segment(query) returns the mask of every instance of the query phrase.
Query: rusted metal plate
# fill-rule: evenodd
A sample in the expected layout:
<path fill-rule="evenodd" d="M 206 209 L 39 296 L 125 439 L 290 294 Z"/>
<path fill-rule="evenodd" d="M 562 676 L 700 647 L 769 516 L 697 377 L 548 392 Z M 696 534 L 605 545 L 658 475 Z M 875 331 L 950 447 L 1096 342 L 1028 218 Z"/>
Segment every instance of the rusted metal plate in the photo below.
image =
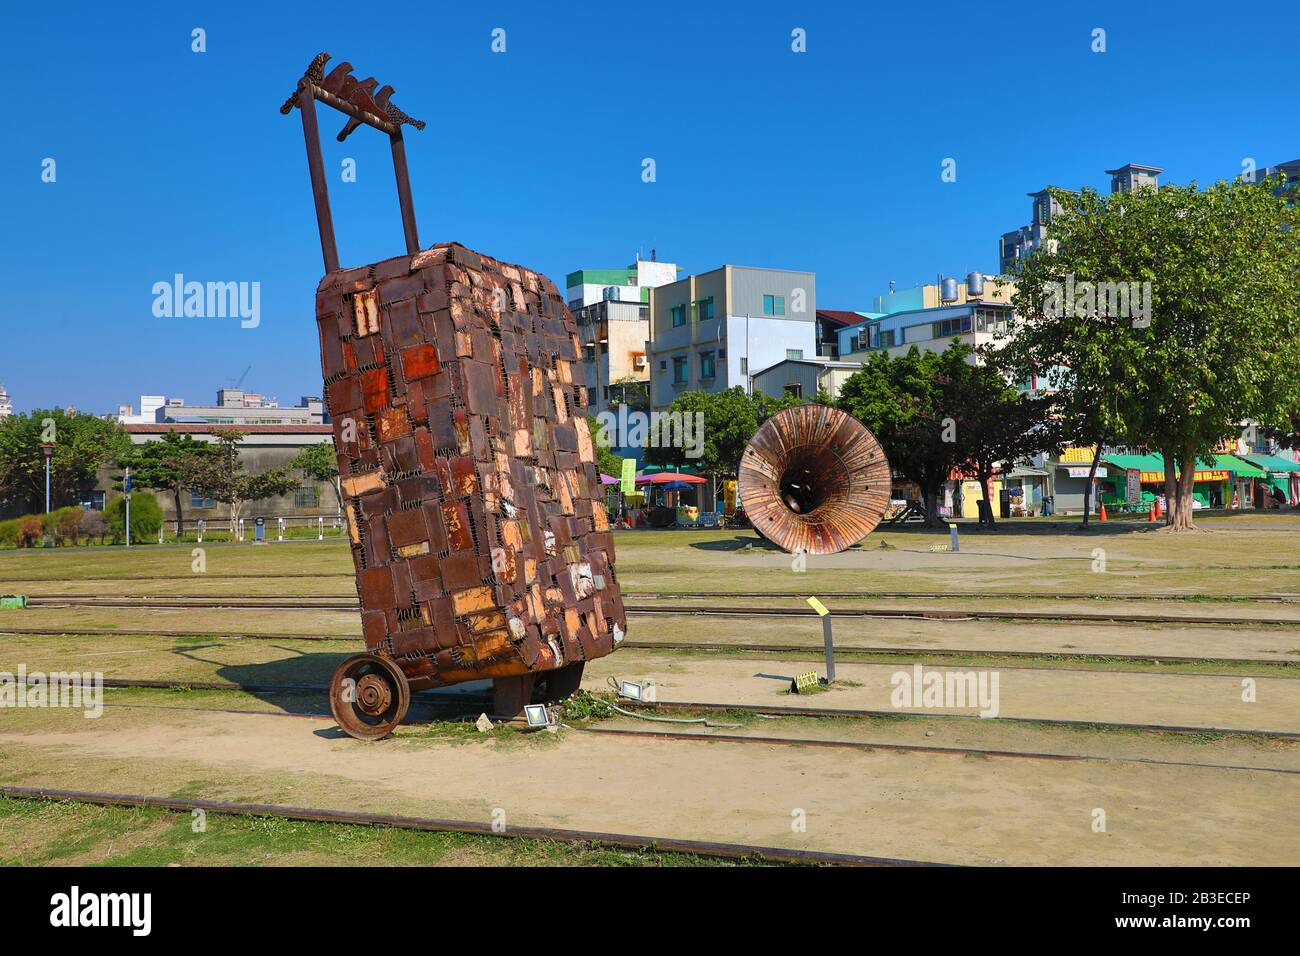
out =
<path fill-rule="evenodd" d="M 738 472 L 737 492 L 756 531 L 786 551 L 819 554 L 840 552 L 862 539 L 881 521 L 888 506 L 891 485 L 889 462 L 875 437 L 853 417 L 827 406 L 812 404 L 783 410 L 764 423 L 744 450 Z"/>
<path fill-rule="evenodd" d="M 414 687 L 537 673 L 609 654 L 623 638 L 627 623 L 614 571 L 614 548 L 587 426 L 585 389 L 572 381 L 579 354 L 574 322 L 554 285 L 543 276 L 451 243 L 367 266 L 331 272 L 318 287 L 317 310 L 326 398 L 332 420 L 368 650 L 395 659 Z"/>

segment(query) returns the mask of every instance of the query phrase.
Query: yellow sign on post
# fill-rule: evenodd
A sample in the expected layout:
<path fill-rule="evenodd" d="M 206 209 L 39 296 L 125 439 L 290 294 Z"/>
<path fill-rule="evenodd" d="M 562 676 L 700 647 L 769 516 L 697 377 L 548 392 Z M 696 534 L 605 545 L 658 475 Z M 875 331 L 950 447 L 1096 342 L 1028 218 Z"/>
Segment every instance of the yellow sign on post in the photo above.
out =
<path fill-rule="evenodd" d="M 622 494 L 630 494 L 635 492 L 635 482 L 636 458 L 624 458 L 622 462 L 622 468 L 620 486 L 620 490 Z"/>
<path fill-rule="evenodd" d="M 809 597 L 806 602 L 821 616 L 826 616 L 829 612 L 823 603 L 816 597 Z"/>

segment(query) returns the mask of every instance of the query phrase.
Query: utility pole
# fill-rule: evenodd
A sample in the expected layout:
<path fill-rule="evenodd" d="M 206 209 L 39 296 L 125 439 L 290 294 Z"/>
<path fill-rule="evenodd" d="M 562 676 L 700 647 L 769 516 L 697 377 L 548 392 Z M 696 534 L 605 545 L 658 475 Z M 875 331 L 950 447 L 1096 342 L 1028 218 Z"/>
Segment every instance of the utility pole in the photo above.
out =
<path fill-rule="evenodd" d="M 130 515 L 131 485 L 130 469 L 128 465 L 125 472 L 125 546 L 129 548 L 131 545 L 131 534 Z"/>
<path fill-rule="evenodd" d="M 53 443 L 42 443 L 41 448 L 44 459 L 45 473 L 45 513 L 48 514 L 51 509 L 51 461 L 55 446 Z"/>

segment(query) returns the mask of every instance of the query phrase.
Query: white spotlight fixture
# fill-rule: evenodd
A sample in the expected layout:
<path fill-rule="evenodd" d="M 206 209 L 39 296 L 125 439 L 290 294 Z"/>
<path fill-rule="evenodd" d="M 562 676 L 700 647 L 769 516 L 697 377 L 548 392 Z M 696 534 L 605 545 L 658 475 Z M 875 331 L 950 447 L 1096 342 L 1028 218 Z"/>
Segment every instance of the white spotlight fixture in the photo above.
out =
<path fill-rule="evenodd" d="M 620 697 L 638 701 L 642 699 L 642 685 L 638 683 L 629 681 L 620 681 L 618 693 Z"/>
<path fill-rule="evenodd" d="M 544 704 L 530 704 L 525 707 L 525 714 L 527 725 L 531 728 L 543 728 L 551 725 L 551 719 L 546 707 Z"/>

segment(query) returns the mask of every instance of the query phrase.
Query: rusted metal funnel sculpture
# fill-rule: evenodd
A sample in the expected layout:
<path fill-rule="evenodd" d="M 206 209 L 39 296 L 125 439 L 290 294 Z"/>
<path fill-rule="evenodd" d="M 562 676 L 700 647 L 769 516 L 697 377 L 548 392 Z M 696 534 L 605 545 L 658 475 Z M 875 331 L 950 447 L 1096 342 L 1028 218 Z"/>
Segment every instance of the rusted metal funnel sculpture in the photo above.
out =
<path fill-rule="evenodd" d="M 754 528 L 766 538 L 789 553 L 829 554 L 845 550 L 871 532 L 884 516 L 890 497 L 890 465 L 876 438 L 853 417 L 827 406 L 810 404 L 779 411 L 761 426 L 743 453 L 738 472 L 737 493 Z"/>
<path fill-rule="evenodd" d="M 400 127 L 424 127 L 391 104 L 392 87 L 354 79 L 346 62 L 325 75 L 326 53 L 316 58 L 281 111 L 301 110 L 326 271 L 315 297 L 326 402 L 332 422 L 367 653 L 348 658 L 334 675 L 329 698 L 338 725 L 355 738 L 383 738 L 404 718 L 413 691 L 483 678 L 493 679 L 495 713 L 514 717 L 532 700 L 536 682 L 545 699 L 563 698 L 578 689 L 585 661 L 610 653 L 623 638 L 626 620 L 613 569 L 614 549 L 586 419 L 587 389 L 574 381 L 580 372 L 576 326 L 556 287 L 545 276 L 450 243 L 419 249 Z M 348 115 L 340 140 L 364 123 L 390 136 L 407 254 L 351 269 L 339 269 L 315 117 L 316 100 Z"/>

